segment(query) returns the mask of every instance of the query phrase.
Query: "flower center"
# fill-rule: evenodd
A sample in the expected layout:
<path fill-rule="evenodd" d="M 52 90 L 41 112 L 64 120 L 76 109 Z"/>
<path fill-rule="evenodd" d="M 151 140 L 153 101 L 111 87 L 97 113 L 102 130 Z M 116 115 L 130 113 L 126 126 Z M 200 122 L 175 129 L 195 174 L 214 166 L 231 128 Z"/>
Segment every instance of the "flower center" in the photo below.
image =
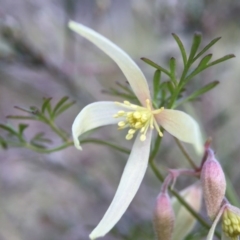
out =
<path fill-rule="evenodd" d="M 127 111 L 117 111 L 119 112 L 112 117 L 117 118 L 121 118 L 121 121 L 118 122 L 119 129 L 130 128 L 127 133 L 126 138 L 128 140 L 132 139 L 136 131 L 140 131 L 141 133 L 140 140 L 144 142 L 146 138 L 146 134 L 149 128 L 153 129 L 155 128 L 159 135 L 160 136 L 162 137 L 163 135 L 154 117 L 154 114 L 157 114 L 163 111 L 164 109 L 163 107 L 159 109 L 156 110 L 152 109 L 151 104 L 149 99 L 146 100 L 146 106 L 148 107 L 144 107 L 132 104 L 130 102 L 126 101 L 122 103 L 116 102 L 116 104 L 122 107 L 127 109 Z"/>
<path fill-rule="evenodd" d="M 233 240 L 237 240 L 239 235 L 240 235 L 240 216 L 231 211 L 227 209 L 226 209 L 223 214 L 222 223 L 222 228 L 226 236 Z"/>

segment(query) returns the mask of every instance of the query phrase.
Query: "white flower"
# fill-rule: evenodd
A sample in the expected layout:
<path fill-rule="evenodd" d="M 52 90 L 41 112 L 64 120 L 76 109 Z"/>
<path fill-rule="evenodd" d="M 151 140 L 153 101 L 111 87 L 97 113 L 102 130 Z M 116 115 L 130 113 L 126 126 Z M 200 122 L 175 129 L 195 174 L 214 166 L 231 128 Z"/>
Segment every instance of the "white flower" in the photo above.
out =
<path fill-rule="evenodd" d="M 153 109 L 149 88 L 146 79 L 142 72 L 136 64 L 124 51 L 107 39 L 91 29 L 70 20 L 69 26 L 72 30 L 83 36 L 97 46 L 114 60 L 124 74 L 132 88 L 132 89 L 142 106 L 138 106 L 126 101 L 122 103 L 105 101 L 93 103 L 88 105 L 82 109 L 75 119 L 72 128 L 73 138 L 76 148 L 81 149 L 78 138 L 85 132 L 98 127 L 111 124 L 118 124 L 119 129 L 128 129 L 126 136 L 127 140 L 131 139 L 136 132 L 137 136 L 133 145 L 131 152 L 120 181 L 117 191 L 111 204 L 104 216 L 98 225 L 90 235 L 91 240 L 103 236 L 111 230 L 113 226 L 117 223 L 128 207 L 136 193 L 139 187 L 147 168 L 152 134 L 154 127 L 160 136 L 162 136 L 159 125 L 171 134 L 182 141 L 193 144 L 199 152 L 202 150 L 201 137 L 199 127 L 195 120 L 184 112 L 168 109 Z"/>
<path fill-rule="evenodd" d="M 213 240 L 215 229 L 221 217 L 222 217 L 222 234 L 221 239 L 224 240 L 239 240 L 240 232 L 240 209 L 231 205 L 227 203 L 223 205 L 214 221 L 206 239 L 207 240 Z"/>

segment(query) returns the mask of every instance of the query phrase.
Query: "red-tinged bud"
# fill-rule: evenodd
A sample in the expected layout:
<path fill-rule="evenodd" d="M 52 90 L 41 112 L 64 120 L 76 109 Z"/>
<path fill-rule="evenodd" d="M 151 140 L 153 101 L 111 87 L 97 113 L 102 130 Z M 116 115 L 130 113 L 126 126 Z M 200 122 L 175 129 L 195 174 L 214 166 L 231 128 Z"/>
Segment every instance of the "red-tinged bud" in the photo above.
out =
<path fill-rule="evenodd" d="M 207 159 L 203 165 L 201 173 L 201 179 L 203 190 L 204 197 L 208 215 L 212 220 L 216 217 L 217 214 L 220 209 L 222 201 L 224 197 L 226 188 L 226 182 L 224 173 L 220 164 L 215 158 L 213 151 L 211 149 L 207 149 L 208 155 Z"/>
<path fill-rule="evenodd" d="M 162 192 L 158 195 L 157 199 L 154 214 L 154 227 L 157 239 L 158 240 L 171 240 L 172 238 L 175 216 L 174 218 L 174 213 L 169 196 L 167 193 L 162 193 Z"/>

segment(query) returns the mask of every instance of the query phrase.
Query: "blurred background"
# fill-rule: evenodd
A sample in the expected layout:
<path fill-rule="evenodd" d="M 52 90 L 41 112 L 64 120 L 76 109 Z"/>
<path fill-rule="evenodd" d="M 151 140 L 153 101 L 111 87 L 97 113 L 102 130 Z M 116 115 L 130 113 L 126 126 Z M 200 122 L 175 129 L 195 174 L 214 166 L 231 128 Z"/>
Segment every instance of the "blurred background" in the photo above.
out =
<path fill-rule="evenodd" d="M 110 39 L 126 51 L 139 65 L 148 79 L 150 85 L 155 70 L 139 59 L 146 57 L 166 67 L 171 56 L 177 58 L 179 74 L 182 66 L 181 57 L 171 32 L 178 34 L 189 51 L 194 31 L 200 31 L 203 35 L 203 45 L 216 37 L 223 37 L 210 51 L 215 59 L 233 52 L 237 57 L 218 65 L 202 73 L 191 83 L 186 91 L 189 92 L 214 80 L 222 82 L 217 88 L 203 96 L 198 102 L 186 106 L 184 110 L 194 116 L 201 124 L 204 135 L 213 137 L 213 146 L 226 173 L 230 178 L 236 191 L 240 195 L 239 183 L 240 179 L 240 169 L 239 165 L 240 155 L 240 113 L 239 109 L 240 95 L 240 70 L 239 66 L 240 44 L 240 2 L 235 0 L 180 0 L 57 0 L 0 0 L 0 122 L 16 126 L 20 122 L 6 119 L 7 115 L 20 113 L 13 107 L 41 106 L 43 97 L 52 97 L 54 103 L 64 96 L 68 96 L 77 103 L 57 120 L 57 124 L 71 134 L 71 125 L 75 117 L 84 106 L 94 101 L 116 99 L 103 93 L 102 90 L 115 86 L 117 81 L 125 83 L 126 79 L 111 59 L 87 41 L 66 28 L 70 18 L 94 29 Z M 0 151 L 0 240 L 85 240 L 104 214 L 114 195 L 128 156 L 102 146 L 87 144 L 81 153 L 73 147 L 51 154 L 39 154 L 26 149 L 12 148 Z M 152 214 L 155 199 L 160 189 L 160 184 L 149 169 L 134 200 L 120 222 L 104 239 L 108 240 L 129 239 L 153 239 Z M 161 169 L 184 167 L 189 166 L 170 135 L 165 134 L 162 146 L 156 161 Z M 90 136 L 114 142 L 118 145 L 129 147 L 124 138 L 124 132 L 116 132 L 116 126 L 103 127 Z M 54 141 L 51 147 L 59 144 L 59 139 L 45 126 L 36 122 L 24 122 L 31 124 L 26 133 L 29 138 L 39 131 L 45 131 Z M 195 234 L 186 239 L 202 239 L 206 231 L 197 225 Z M 178 190 L 190 184 L 189 178 L 183 178 L 177 185 Z M 195 156 L 197 163 L 201 158 Z"/>

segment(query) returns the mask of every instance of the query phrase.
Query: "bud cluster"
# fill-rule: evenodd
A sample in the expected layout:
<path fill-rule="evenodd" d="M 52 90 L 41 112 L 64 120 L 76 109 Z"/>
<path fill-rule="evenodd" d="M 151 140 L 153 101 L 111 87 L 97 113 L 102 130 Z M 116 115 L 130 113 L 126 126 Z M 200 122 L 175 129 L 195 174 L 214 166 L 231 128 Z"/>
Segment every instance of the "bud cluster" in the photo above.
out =
<path fill-rule="evenodd" d="M 183 174 L 188 176 L 191 175 L 196 177 L 200 177 L 201 185 L 197 184 L 187 188 L 182 196 L 187 204 L 197 212 L 200 210 L 201 206 L 202 192 L 204 198 L 208 216 L 213 220 L 218 221 L 222 217 L 222 228 L 225 235 L 226 236 L 231 239 L 237 239 L 240 234 L 240 210 L 229 204 L 225 198 L 226 184 L 225 175 L 221 166 L 217 160 L 213 151 L 208 141 L 205 146 L 205 151 L 201 166 L 201 167 L 194 170 L 179 169 L 169 170 L 169 174 L 163 183 L 161 191 L 157 198 L 154 214 L 154 226 L 157 238 L 157 240 L 178 240 L 185 237 L 193 227 L 196 219 L 192 215 L 188 216 L 189 212 L 184 208 L 184 211 L 180 210 L 180 205 L 176 208 L 171 206 L 175 204 L 173 203 L 168 194 L 168 190 L 170 183 L 174 184 L 178 176 Z M 207 240 L 213 239 L 214 231 L 210 231 Z M 213 224 L 214 228 L 217 224 Z M 187 221 L 185 225 L 185 219 Z"/>

